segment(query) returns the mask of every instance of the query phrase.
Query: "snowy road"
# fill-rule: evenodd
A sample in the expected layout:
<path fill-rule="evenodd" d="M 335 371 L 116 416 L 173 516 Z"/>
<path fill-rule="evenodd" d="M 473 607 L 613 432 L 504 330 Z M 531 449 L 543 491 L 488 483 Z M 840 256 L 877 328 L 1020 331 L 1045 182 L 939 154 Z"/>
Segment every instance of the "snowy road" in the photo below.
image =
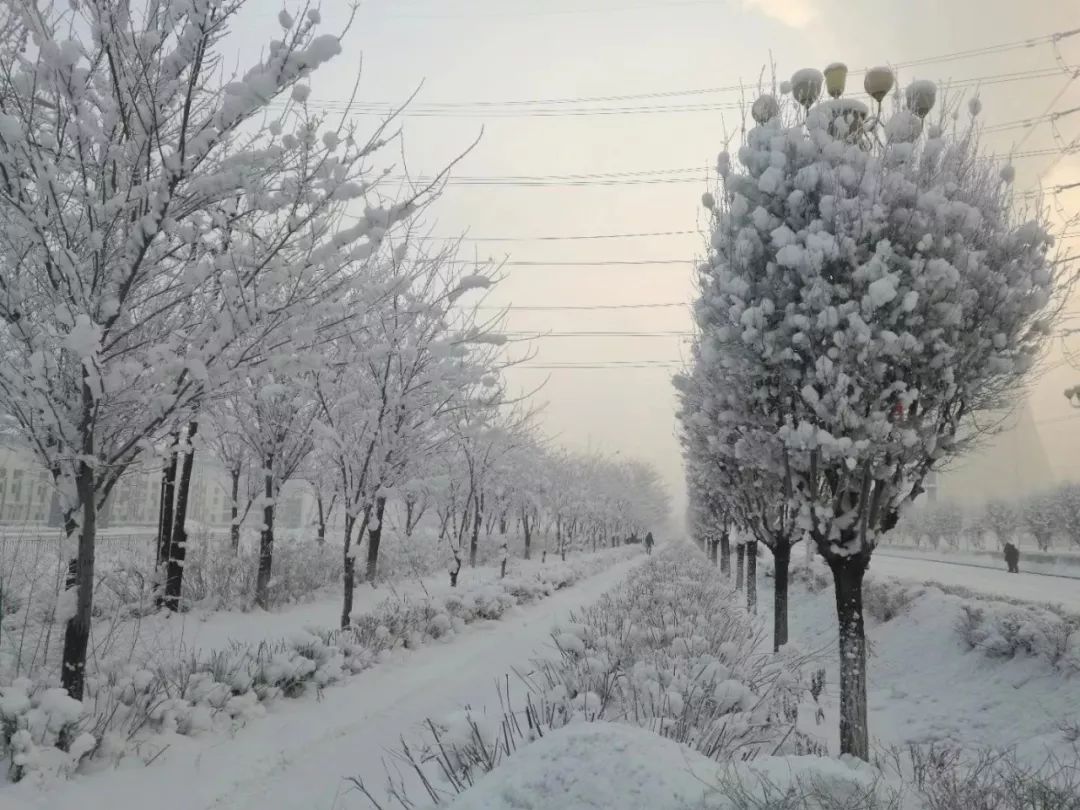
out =
<path fill-rule="evenodd" d="M 1033 602 L 1059 604 L 1072 611 L 1080 613 L 1080 580 L 1029 573 L 1010 574 L 1006 571 L 980 567 L 945 563 L 929 559 L 913 559 L 878 552 L 873 555 L 870 570 L 874 573 L 916 582 L 935 581 L 945 585 L 962 586 L 976 592 Z"/>
<path fill-rule="evenodd" d="M 174 737 L 172 747 L 148 767 L 135 760 L 118 769 L 83 777 L 42 790 L 22 783 L 0 798 L 4 810 L 39 810 L 77 807 L 81 810 L 225 810 L 339 810 L 371 807 L 344 779 L 360 775 L 370 787 L 383 785 L 383 760 L 387 749 L 429 717 L 439 718 L 467 704 L 474 706 L 496 705 L 495 680 L 512 669 L 525 667 L 533 653 L 548 643 L 552 625 L 618 584 L 643 558 L 637 557 L 499 621 L 473 626 L 446 645 L 432 644 L 356 676 L 343 685 L 327 689 L 322 698 L 277 703 L 270 715 L 237 732 L 236 739 Z"/>

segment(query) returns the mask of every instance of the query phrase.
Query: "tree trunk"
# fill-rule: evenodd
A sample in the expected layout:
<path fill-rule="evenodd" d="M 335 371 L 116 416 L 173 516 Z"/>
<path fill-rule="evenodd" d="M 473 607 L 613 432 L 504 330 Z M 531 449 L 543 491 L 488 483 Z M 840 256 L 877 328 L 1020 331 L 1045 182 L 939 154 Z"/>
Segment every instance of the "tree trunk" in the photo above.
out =
<path fill-rule="evenodd" d="M 238 500 L 239 492 L 240 470 L 238 467 L 230 471 L 231 479 L 232 505 L 231 504 L 230 536 L 231 546 L 234 556 L 239 554 L 240 534 L 240 528 L 238 520 L 239 514 L 239 507 Z"/>
<path fill-rule="evenodd" d="M 708 555 L 711 562 L 714 566 L 718 566 L 718 552 L 719 538 L 714 536 L 707 537 L 708 549 Z"/>
<path fill-rule="evenodd" d="M 528 518 L 525 510 L 523 508 L 522 515 L 522 523 L 524 538 L 524 559 L 528 561 L 531 557 L 531 530 Z"/>
<path fill-rule="evenodd" d="M 479 532 L 482 524 L 483 516 L 483 497 L 480 495 L 474 495 L 475 512 L 473 518 L 473 524 L 470 542 L 470 546 L 469 561 L 470 567 L 475 567 L 477 563 L 478 545 Z"/>
<path fill-rule="evenodd" d="M 730 577 L 731 563 L 731 557 L 730 536 L 728 530 L 721 531 L 719 542 L 720 558 L 720 570 L 723 575 Z"/>
<path fill-rule="evenodd" d="M 82 701 L 84 690 L 86 657 L 90 631 L 93 593 L 97 513 L 96 502 L 96 491 L 93 468 L 85 461 L 80 461 L 76 479 L 76 490 L 82 514 L 79 540 L 71 587 L 75 588 L 75 614 L 68 620 L 65 632 L 61 676 L 61 684 L 72 698 Z M 93 454 L 92 436 L 83 443 L 90 448 L 87 455 Z"/>
<path fill-rule="evenodd" d="M 261 530 L 259 556 L 256 583 L 255 604 L 264 609 L 268 608 L 268 592 L 272 569 L 272 561 L 274 537 L 273 529 L 275 508 L 273 487 L 274 479 L 272 471 L 273 467 L 273 455 L 267 456 L 264 474 L 264 484 L 263 525 Z"/>
<path fill-rule="evenodd" d="M 180 433 L 175 431 L 172 435 L 172 444 L 169 461 L 162 473 L 161 498 L 159 513 L 159 525 L 157 541 L 157 577 L 155 603 L 158 608 L 163 607 L 166 579 L 166 568 L 171 549 L 171 537 L 173 526 L 173 511 L 175 496 L 175 484 L 178 461 L 178 447 L 180 440 Z"/>
<path fill-rule="evenodd" d="M 736 570 L 736 581 L 735 583 L 737 591 L 743 589 L 744 576 L 745 554 L 745 544 L 740 544 L 736 546 L 736 559 L 737 563 Z"/>
<path fill-rule="evenodd" d="M 866 669 L 866 646 L 862 599 L 862 585 L 867 561 L 860 556 L 830 559 L 829 563 L 833 574 L 839 630 L 841 704 L 840 709 L 840 741 L 842 754 L 850 754 L 864 760 L 869 759 L 869 741 L 867 716 Z"/>
<path fill-rule="evenodd" d="M 194 452 L 193 441 L 198 429 L 198 423 L 194 421 L 189 423 L 187 434 L 187 447 L 182 464 L 172 528 L 166 572 L 164 607 L 174 612 L 180 609 L 184 564 L 186 557 L 187 534 L 185 525 L 193 467 Z"/>
<path fill-rule="evenodd" d="M 321 493 L 317 493 L 316 498 L 318 514 L 317 541 L 321 545 L 325 544 L 326 532 L 326 515 L 324 509 L 324 505 Z"/>
<path fill-rule="evenodd" d="M 353 602 L 355 561 L 351 553 L 351 542 L 355 519 L 346 508 L 345 517 L 343 572 L 343 601 L 340 625 L 343 629 L 349 626 Z"/>
<path fill-rule="evenodd" d="M 756 613 L 757 603 L 757 580 L 756 576 L 757 568 L 757 553 L 758 541 L 750 541 L 745 545 L 746 567 L 746 583 L 747 605 L 748 610 L 752 613 Z"/>
<path fill-rule="evenodd" d="M 462 566 L 463 561 L 460 555 L 460 550 L 456 549 L 453 551 L 455 563 L 455 567 L 449 571 L 451 587 L 457 587 L 459 574 Z"/>
<path fill-rule="evenodd" d="M 773 551 L 774 561 L 774 652 L 788 642 L 788 590 L 791 547 L 786 539 L 778 541 Z"/>
<path fill-rule="evenodd" d="M 368 532 L 368 548 L 366 568 L 366 580 L 373 585 L 376 575 L 379 549 L 381 540 L 382 524 L 386 501 L 386 497 L 377 497 L 375 507 L 375 514 L 374 523 L 370 525 Z"/>

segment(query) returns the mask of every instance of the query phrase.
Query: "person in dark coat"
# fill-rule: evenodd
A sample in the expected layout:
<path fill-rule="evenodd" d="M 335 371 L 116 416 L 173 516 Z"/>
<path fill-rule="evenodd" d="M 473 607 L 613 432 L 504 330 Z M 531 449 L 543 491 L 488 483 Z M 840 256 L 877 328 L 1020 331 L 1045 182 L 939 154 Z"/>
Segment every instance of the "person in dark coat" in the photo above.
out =
<path fill-rule="evenodd" d="M 1006 542 L 1003 550 L 1009 573 L 1018 573 L 1019 551 L 1017 547 L 1012 542 Z"/>
<path fill-rule="evenodd" d="M 647 553 L 650 555 L 654 544 L 654 539 L 651 531 L 646 534 L 644 542 Z"/>

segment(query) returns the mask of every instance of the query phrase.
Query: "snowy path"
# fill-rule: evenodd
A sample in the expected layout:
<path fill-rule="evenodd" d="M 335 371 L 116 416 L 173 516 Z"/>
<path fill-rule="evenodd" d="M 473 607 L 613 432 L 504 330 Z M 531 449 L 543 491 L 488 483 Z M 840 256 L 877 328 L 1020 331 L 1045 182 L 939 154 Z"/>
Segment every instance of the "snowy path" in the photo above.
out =
<path fill-rule="evenodd" d="M 321 698 L 277 703 L 270 714 L 239 731 L 235 739 L 174 737 L 172 747 L 147 768 L 136 760 L 119 769 L 80 778 L 44 789 L 19 784 L 0 802 L 6 810 L 78 807 L 82 810 L 212 810 L 337 810 L 371 807 L 343 780 L 360 775 L 371 787 L 382 786 L 382 761 L 387 749 L 429 717 L 440 717 L 465 705 L 496 705 L 495 680 L 512 669 L 526 666 L 532 654 L 547 643 L 553 623 L 594 600 L 619 583 L 644 558 L 638 556 L 500 621 L 475 625 L 446 645 L 431 644 L 352 678 L 343 685 L 329 688 Z"/>
<path fill-rule="evenodd" d="M 1004 570 L 954 564 L 927 559 L 918 559 L 874 553 L 870 569 L 873 573 L 916 582 L 935 581 L 945 585 L 962 586 L 977 592 L 1032 602 L 1060 604 L 1070 611 L 1080 613 L 1080 580 L 1029 573 L 1010 574 Z"/>

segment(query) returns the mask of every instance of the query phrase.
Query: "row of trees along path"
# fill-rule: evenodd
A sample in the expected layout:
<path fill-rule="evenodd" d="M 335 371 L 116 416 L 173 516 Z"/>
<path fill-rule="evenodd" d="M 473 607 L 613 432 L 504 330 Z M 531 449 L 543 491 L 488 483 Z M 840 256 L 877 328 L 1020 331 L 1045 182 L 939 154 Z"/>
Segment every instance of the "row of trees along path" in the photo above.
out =
<path fill-rule="evenodd" d="M 496 460 L 516 458 L 541 443 L 505 392 L 500 319 L 482 316 L 475 301 L 494 283 L 498 268 L 455 259 L 456 244 L 431 241 L 419 218 L 443 187 L 449 166 L 425 184 L 387 187 L 396 115 L 363 134 L 346 113 L 332 118 L 308 108 L 311 75 L 341 52 L 341 32 L 322 34 L 319 10 L 277 14 L 281 32 L 248 68 L 232 74 L 222 46 L 244 0 L 162 0 L 138 10 L 130 3 L 8 4 L 0 16 L 0 427 L 51 474 L 59 498 L 69 566 L 62 685 L 81 700 L 92 612 L 97 514 L 132 465 L 162 465 L 162 506 L 157 544 L 159 605 L 176 610 L 182 601 L 187 519 L 196 453 L 216 454 L 231 481 L 232 547 L 239 548 L 242 520 L 254 509 L 260 535 L 255 601 L 266 606 L 272 578 L 276 504 L 287 481 L 302 475 L 317 488 L 323 540 L 335 505 L 344 514 L 342 621 L 348 622 L 356 543 L 367 533 L 367 574 L 374 575 L 386 509 L 404 502 L 409 533 L 431 503 L 441 515 L 441 540 L 459 556 L 469 526 L 473 559 L 479 526 L 515 510 L 528 542 L 536 528 L 554 519 L 561 539 L 608 541 L 662 517 L 667 503 L 654 472 L 639 464 L 573 459 L 565 467 L 589 484 L 571 496 L 558 487 L 530 498 L 499 481 Z M 471 459 L 463 484 L 456 455 Z"/>

